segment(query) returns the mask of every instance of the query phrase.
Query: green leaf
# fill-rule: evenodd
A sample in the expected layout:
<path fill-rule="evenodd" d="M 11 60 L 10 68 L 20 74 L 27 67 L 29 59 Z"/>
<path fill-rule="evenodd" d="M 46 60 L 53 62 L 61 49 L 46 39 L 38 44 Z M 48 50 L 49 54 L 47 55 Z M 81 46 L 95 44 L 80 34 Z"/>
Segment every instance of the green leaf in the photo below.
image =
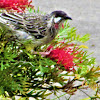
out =
<path fill-rule="evenodd" d="M 4 94 L 4 90 L 2 86 L 0 86 L 0 95 L 3 95 Z"/>
<path fill-rule="evenodd" d="M 52 65 L 56 65 L 56 62 L 53 61 L 48 58 L 42 58 L 38 61 L 42 64 L 41 65 L 47 66 L 45 65 L 51 66 Z"/>
<path fill-rule="evenodd" d="M 88 98 L 80 99 L 83 100 L 90 100 L 91 98 L 89 96 Z"/>
<path fill-rule="evenodd" d="M 91 35 L 87 34 L 86 33 L 83 37 L 79 37 L 81 36 L 76 34 L 76 30 L 75 27 L 72 27 L 72 29 L 69 25 L 68 23 L 67 25 L 67 20 L 64 25 L 64 28 L 65 29 L 61 28 L 57 37 L 56 36 L 58 42 L 59 41 L 63 41 L 64 39 L 69 42 L 75 41 L 79 42 L 77 41 L 82 42 L 83 42 L 83 43 L 89 40 L 89 36 Z"/>
<path fill-rule="evenodd" d="M 85 34 L 84 36 L 78 39 L 79 41 L 84 43 L 85 42 L 89 40 L 90 34 Z"/>
<path fill-rule="evenodd" d="M 49 72 L 49 68 L 48 67 L 44 67 L 41 65 L 39 65 L 40 70 L 42 73 L 46 73 L 47 72 L 48 73 Z"/>
<path fill-rule="evenodd" d="M 4 68 L 3 61 L 1 61 L 1 70 L 2 72 Z"/>
<path fill-rule="evenodd" d="M 33 11 L 33 9 L 31 7 L 27 7 L 28 10 L 31 14 Z"/>

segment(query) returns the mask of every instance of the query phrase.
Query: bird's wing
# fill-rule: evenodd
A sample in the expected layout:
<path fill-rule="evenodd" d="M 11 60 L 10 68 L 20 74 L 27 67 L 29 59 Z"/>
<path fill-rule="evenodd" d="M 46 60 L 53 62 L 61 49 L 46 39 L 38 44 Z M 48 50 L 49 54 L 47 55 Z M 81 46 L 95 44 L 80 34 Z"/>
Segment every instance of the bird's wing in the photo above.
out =
<path fill-rule="evenodd" d="M 47 23 L 45 19 L 44 21 L 45 16 L 39 15 L 25 15 L 24 18 L 24 25 L 26 30 L 31 33 L 31 35 L 37 36 L 37 38 L 41 38 L 45 36 L 46 34 L 47 27 Z"/>
<path fill-rule="evenodd" d="M 45 16 L 41 16 L 40 14 L 40 16 L 38 15 L 32 14 L 34 15 L 29 14 L 25 14 L 11 13 L 3 13 L 1 14 L 0 15 L 0 22 L 2 22 L 8 24 L 10 27 L 12 25 L 15 30 L 17 30 L 22 29 L 30 34 L 30 35 L 35 36 L 36 40 L 37 39 L 43 38 L 46 34 L 47 26 L 47 22 L 43 19 L 45 19 Z"/>
<path fill-rule="evenodd" d="M 22 24 L 23 17 L 21 15 L 14 13 L 1 13 L 0 16 L 0 22 L 1 20 L 3 24 L 8 24 L 9 23 L 10 24 L 11 23 L 15 25 L 18 23 Z"/>

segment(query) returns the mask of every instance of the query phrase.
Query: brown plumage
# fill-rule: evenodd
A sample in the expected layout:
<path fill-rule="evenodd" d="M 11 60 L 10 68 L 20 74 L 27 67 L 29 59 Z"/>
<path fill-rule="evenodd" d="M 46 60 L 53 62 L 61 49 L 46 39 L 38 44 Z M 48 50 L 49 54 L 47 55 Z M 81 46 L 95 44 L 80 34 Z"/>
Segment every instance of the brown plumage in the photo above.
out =
<path fill-rule="evenodd" d="M 10 13 L 1 13 L 0 16 L 0 22 L 8 26 L 10 30 L 11 30 L 15 33 L 11 34 L 18 39 L 20 41 L 31 44 L 32 47 L 35 47 L 43 45 L 48 43 L 52 41 L 58 33 L 59 29 L 64 21 L 68 19 L 72 20 L 71 19 L 64 11 L 54 11 L 50 14 L 45 15 L 31 14 L 26 14 Z M 32 42 L 27 42 L 27 41 L 31 41 Z"/>

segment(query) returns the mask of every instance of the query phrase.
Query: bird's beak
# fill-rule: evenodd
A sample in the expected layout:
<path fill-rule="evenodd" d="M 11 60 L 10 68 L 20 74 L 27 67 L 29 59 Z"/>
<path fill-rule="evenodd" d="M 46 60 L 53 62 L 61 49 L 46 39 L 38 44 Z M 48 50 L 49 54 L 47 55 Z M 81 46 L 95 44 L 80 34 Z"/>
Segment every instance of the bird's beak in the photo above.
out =
<path fill-rule="evenodd" d="M 72 19 L 72 18 L 68 16 L 66 16 L 65 19 L 73 20 Z"/>

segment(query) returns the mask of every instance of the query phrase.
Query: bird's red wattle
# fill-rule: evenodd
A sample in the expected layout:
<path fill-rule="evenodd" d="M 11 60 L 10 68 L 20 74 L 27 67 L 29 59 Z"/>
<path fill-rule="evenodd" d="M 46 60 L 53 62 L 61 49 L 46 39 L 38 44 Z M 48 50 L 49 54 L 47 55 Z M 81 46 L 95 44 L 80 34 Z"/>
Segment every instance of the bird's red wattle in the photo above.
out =
<path fill-rule="evenodd" d="M 54 26 L 57 30 L 59 28 L 59 24 L 56 23 Z M 62 24 L 62 28 L 64 29 L 64 24 Z"/>
<path fill-rule="evenodd" d="M 57 23 L 53 26 L 57 29 L 59 28 L 59 25 Z"/>
<path fill-rule="evenodd" d="M 62 28 L 64 29 L 64 24 L 62 24 Z"/>

